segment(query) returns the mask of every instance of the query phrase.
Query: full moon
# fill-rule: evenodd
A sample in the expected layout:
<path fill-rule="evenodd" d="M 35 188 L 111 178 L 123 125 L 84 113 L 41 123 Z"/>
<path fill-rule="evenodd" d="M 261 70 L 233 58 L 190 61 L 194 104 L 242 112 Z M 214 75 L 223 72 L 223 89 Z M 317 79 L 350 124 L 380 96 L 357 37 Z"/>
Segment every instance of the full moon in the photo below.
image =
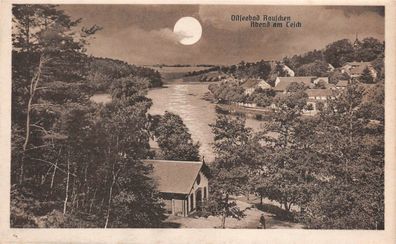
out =
<path fill-rule="evenodd" d="M 180 37 L 179 42 L 184 45 L 190 45 L 194 44 L 200 40 L 202 33 L 202 28 L 200 22 L 196 19 L 192 17 L 181 17 L 176 23 L 174 27 L 173 32 Z"/>

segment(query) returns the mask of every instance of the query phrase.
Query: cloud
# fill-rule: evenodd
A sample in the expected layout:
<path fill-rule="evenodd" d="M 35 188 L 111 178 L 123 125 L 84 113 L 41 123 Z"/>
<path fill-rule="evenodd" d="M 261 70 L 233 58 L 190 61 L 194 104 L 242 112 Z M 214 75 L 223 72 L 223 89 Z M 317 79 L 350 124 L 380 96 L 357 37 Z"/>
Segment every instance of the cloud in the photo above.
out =
<path fill-rule="evenodd" d="M 72 13 L 74 17 L 85 17 L 85 23 L 103 26 L 103 30 L 97 33 L 88 48 L 91 55 L 121 59 L 134 64 L 175 63 L 208 63 L 212 64 L 237 63 L 242 60 L 249 61 L 276 59 L 316 49 L 320 49 L 332 42 L 343 38 L 354 39 L 357 32 L 361 39 L 367 36 L 371 36 L 384 41 L 384 19 L 379 7 L 342 7 L 308 6 L 238 5 L 180 5 L 176 6 L 160 5 L 125 6 L 101 5 L 93 9 L 88 5 L 78 6 L 68 7 L 68 13 Z M 249 22 L 243 22 L 231 21 L 231 15 L 277 15 L 290 16 L 294 20 L 303 23 L 303 28 L 251 28 Z M 173 33 L 173 27 L 179 17 L 192 16 L 198 19 L 202 25 L 202 36 L 199 42 L 190 46 L 185 46 L 179 43 L 180 39 L 187 37 L 186 33 Z"/>
<path fill-rule="evenodd" d="M 154 36 L 155 36 L 164 40 L 171 41 L 176 43 L 178 42 L 186 36 L 185 34 L 177 32 L 178 33 L 172 32 L 174 31 L 169 28 L 164 28 L 157 30 L 153 30 L 148 33 Z"/>

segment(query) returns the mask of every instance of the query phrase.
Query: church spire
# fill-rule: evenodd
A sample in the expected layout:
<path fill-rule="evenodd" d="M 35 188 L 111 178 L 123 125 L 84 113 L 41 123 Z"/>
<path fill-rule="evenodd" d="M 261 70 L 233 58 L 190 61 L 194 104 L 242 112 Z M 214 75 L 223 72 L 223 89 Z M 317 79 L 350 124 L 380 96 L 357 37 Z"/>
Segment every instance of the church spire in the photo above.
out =
<path fill-rule="evenodd" d="M 353 44 L 353 45 L 355 49 L 359 48 L 361 43 L 358 38 L 358 33 L 356 33 L 356 38 Z"/>

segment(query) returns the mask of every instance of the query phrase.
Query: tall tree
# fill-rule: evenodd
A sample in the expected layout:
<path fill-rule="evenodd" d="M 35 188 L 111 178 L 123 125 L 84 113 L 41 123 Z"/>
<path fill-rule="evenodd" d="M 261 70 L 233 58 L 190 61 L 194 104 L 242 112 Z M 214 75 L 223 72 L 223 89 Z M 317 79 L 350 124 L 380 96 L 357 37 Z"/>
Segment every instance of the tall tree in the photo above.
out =
<path fill-rule="evenodd" d="M 305 223 L 311 228 L 357 228 L 370 229 L 383 228 L 384 191 L 384 160 L 383 121 L 370 122 L 361 111 L 364 107 L 364 89 L 358 83 L 354 82 L 347 87 L 337 98 L 330 102 L 321 114 L 320 120 L 315 141 L 316 150 L 319 154 L 320 166 L 315 169 L 316 180 L 318 185 L 317 192 L 306 205 Z"/>
<path fill-rule="evenodd" d="M 240 118 L 233 119 L 230 117 L 219 115 L 215 123 L 211 125 L 214 136 L 214 142 L 213 147 L 216 155 L 215 160 L 211 166 L 211 171 L 212 179 L 210 183 L 212 191 L 212 213 L 221 216 L 222 220 L 222 228 L 225 228 L 226 218 L 231 216 L 237 218 L 245 217 L 243 213 L 238 207 L 235 202 L 230 199 L 231 195 L 245 194 L 249 189 L 249 179 L 252 173 L 252 170 L 257 164 L 255 156 L 260 149 L 257 138 L 255 138 L 251 129 L 245 127 L 245 121 Z"/>
<path fill-rule="evenodd" d="M 192 161 L 200 161 L 199 148 L 199 142 L 194 143 L 188 129 L 184 123 L 180 116 L 166 111 L 164 115 L 159 117 L 153 117 L 152 124 L 152 130 L 154 135 L 161 150 L 161 155 L 156 155 L 162 158 L 171 160 Z"/>

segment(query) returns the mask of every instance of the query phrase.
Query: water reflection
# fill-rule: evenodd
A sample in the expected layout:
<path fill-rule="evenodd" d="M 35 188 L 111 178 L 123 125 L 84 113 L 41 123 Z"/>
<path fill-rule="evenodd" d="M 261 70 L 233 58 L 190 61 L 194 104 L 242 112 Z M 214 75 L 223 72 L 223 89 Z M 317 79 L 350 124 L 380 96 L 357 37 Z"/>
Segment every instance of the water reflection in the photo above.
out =
<path fill-rule="evenodd" d="M 177 114 L 181 117 L 186 125 L 189 129 L 194 141 L 199 141 L 201 144 L 200 152 L 209 161 L 214 159 L 213 151 L 210 144 L 213 142 L 213 135 L 209 126 L 209 124 L 214 123 L 216 118 L 215 105 L 202 99 L 203 95 L 207 92 L 208 83 L 185 83 L 183 84 L 168 84 L 166 88 L 154 89 L 149 91 L 148 95 L 153 101 L 153 105 L 149 112 L 152 114 L 163 114 L 167 111 Z M 246 124 L 250 127 L 256 130 L 260 127 L 260 122 L 252 119 L 247 119 Z"/>

